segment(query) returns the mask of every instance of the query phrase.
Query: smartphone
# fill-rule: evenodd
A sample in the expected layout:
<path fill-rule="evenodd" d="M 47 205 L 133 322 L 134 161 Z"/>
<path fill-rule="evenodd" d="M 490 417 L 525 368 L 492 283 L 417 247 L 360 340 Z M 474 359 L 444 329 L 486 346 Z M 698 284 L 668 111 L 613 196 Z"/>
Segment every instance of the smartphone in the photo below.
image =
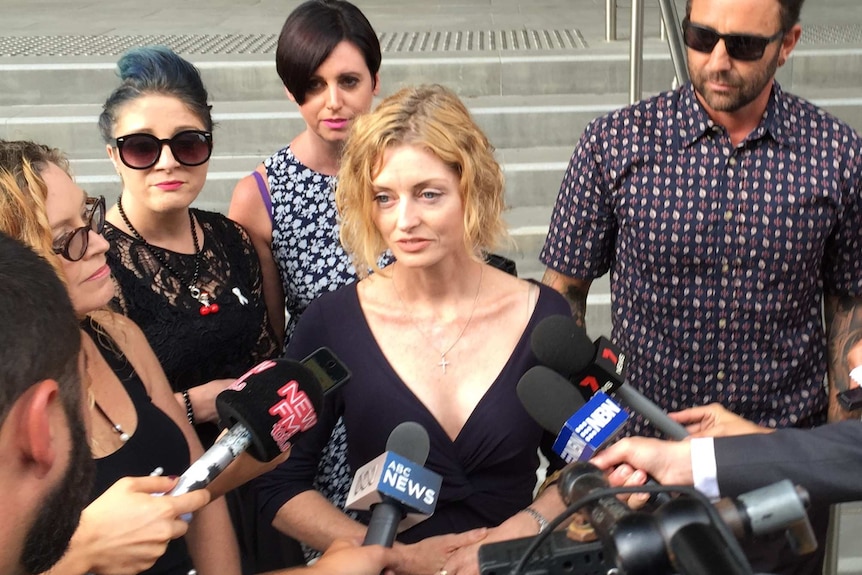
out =
<path fill-rule="evenodd" d="M 845 410 L 852 411 L 862 408 L 862 387 L 855 387 L 837 394 L 838 401 Z"/>
<path fill-rule="evenodd" d="M 302 363 L 311 370 L 318 379 L 325 395 L 326 394 L 336 389 L 348 381 L 351 377 L 351 373 L 348 369 L 334 354 L 328 347 L 321 347 L 313 352 L 309 356 L 302 360 Z"/>

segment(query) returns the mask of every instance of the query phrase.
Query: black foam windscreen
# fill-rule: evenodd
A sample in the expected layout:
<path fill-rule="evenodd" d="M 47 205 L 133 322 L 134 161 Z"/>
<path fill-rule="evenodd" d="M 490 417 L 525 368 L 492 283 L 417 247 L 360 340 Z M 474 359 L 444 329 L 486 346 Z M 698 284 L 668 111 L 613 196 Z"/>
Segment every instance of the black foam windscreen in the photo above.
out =
<path fill-rule="evenodd" d="M 567 420 L 584 405 L 585 401 L 581 393 L 571 382 L 548 367 L 542 366 L 533 366 L 520 379 L 516 388 L 517 394 L 523 406 L 529 415 L 544 429 L 554 434 L 558 434 Z"/>
<path fill-rule="evenodd" d="M 582 371 L 593 361 L 595 353 L 595 346 L 587 334 L 585 329 L 577 324 L 573 318 L 562 315 L 553 315 L 545 318 L 537 325 L 531 336 L 531 348 L 540 363 L 565 376 L 569 377 Z"/>
<path fill-rule="evenodd" d="M 425 465 L 430 449 L 430 440 L 427 432 L 421 424 L 411 421 L 407 421 L 401 423 L 393 429 L 388 438 L 386 445 L 386 451 L 393 452 L 421 466 Z"/>
<path fill-rule="evenodd" d="M 311 428 L 317 421 L 317 414 L 323 404 L 323 392 L 319 381 L 313 372 L 299 362 L 285 359 L 266 360 L 250 370 L 216 397 L 216 406 L 222 425 L 229 427 L 240 424 L 251 432 L 252 442 L 247 452 L 260 461 L 272 461 L 290 446 L 289 440 L 296 441 L 301 433 Z"/>

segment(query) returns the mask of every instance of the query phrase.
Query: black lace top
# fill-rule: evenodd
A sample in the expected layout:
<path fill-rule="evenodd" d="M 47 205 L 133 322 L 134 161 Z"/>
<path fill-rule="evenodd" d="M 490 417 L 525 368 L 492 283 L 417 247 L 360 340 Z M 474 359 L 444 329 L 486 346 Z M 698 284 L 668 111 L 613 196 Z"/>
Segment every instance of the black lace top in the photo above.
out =
<path fill-rule="evenodd" d="M 217 379 L 238 377 L 261 360 L 275 356 L 279 350 L 269 322 L 262 296 L 262 282 L 259 261 L 247 234 L 239 225 L 220 214 L 193 209 L 192 212 L 203 230 L 202 253 L 198 284 L 220 308 L 216 314 L 200 315 L 201 304 L 189 294 L 187 283 L 193 276 L 195 256 L 152 247 L 183 278 L 182 282 L 165 268 L 144 244 L 109 223 L 105 226 L 104 237 L 112 244 L 107 259 L 117 286 L 114 302 L 116 309 L 133 320 L 141 327 L 160 362 L 173 389 L 179 391 Z M 198 432 L 205 447 L 211 445 L 217 431 L 215 424 L 198 425 Z"/>

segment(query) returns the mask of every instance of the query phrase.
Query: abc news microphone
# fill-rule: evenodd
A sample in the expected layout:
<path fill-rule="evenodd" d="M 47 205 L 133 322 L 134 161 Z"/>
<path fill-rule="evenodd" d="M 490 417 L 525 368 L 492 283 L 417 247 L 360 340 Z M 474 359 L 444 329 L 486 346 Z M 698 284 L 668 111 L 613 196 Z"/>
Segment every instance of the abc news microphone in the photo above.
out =
<path fill-rule="evenodd" d="M 291 446 L 290 439 L 294 440 L 317 423 L 317 413 L 323 403 L 323 392 L 318 379 L 311 370 L 298 362 L 285 359 L 263 361 L 248 371 L 216 397 L 216 408 L 222 423 L 231 429 L 225 434 L 181 475 L 170 495 L 179 495 L 206 487 L 245 450 L 260 462 L 272 461 Z"/>
<path fill-rule="evenodd" d="M 595 343 L 591 342 L 585 330 L 570 317 L 559 315 L 546 317 L 536 327 L 531 338 L 531 347 L 539 362 L 567 378 L 577 385 L 585 397 L 599 392 L 612 393 L 621 400 L 633 411 L 644 417 L 657 429 L 671 439 L 682 440 L 688 436 L 686 428 L 669 418 L 665 412 L 628 383 L 625 378 L 627 359 L 626 354 L 606 338 L 600 336 Z"/>
<path fill-rule="evenodd" d="M 419 423 L 407 421 L 400 424 L 389 434 L 385 452 L 357 470 L 346 501 L 346 508 L 356 510 L 373 510 L 363 544 L 392 547 L 396 533 L 409 528 L 430 516 L 435 509 L 442 481 L 442 476 L 423 468 L 430 449 L 430 441 L 426 430 Z"/>

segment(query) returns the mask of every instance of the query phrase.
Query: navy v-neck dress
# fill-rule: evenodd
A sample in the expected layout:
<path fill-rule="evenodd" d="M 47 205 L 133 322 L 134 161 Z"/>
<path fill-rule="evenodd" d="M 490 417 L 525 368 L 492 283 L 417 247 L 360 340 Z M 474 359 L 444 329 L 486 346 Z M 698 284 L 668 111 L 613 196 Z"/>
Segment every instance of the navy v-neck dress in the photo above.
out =
<path fill-rule="evenodd" d="M 265 519 L 271 520 L 281 506 L 297 494 L 313 488 L 320 452 L 338 415 L 342 415 L 347 428 L 350 464 L 354 470 L 383 453 L 390 432 L 403 421 L 416 421 L 426 428 L 430 438 L 430 452 L 425 467 L 441 475 L 443 481 L 434 515 L 400 535 L 398 540 L 409 543 L 431 536 L 485 526 L 495 526 L 531 503 L 539 461 L 537 449 L 541 446 L 551 462 L 551 469 L 562 467 L 562 461 L 549 449 L 554 438 L 542 430 L 523 408 L 516 395 L 516 386 L 521 376 L 538 362 L 530 349 L 530 336 L 537 323 L 549 315 L 571 313 L 564 298 L 551 289 L 539 284 L 540 294 L 532 317 L 507 363 L 478 404 L 455 440 L 451 440 L 435 418 L 396 374 L 377 345 L 360 307 L 355 283 L 315 300 L 303 315 L 287 351 L 289 357 L 302 358 L 321 346 L 328 346 L 352 371 L 352 380 L 327 399 L 327 408 L 314 428 L 295 445 L 290 458 L 278 468 L 256 480 Z"/>

